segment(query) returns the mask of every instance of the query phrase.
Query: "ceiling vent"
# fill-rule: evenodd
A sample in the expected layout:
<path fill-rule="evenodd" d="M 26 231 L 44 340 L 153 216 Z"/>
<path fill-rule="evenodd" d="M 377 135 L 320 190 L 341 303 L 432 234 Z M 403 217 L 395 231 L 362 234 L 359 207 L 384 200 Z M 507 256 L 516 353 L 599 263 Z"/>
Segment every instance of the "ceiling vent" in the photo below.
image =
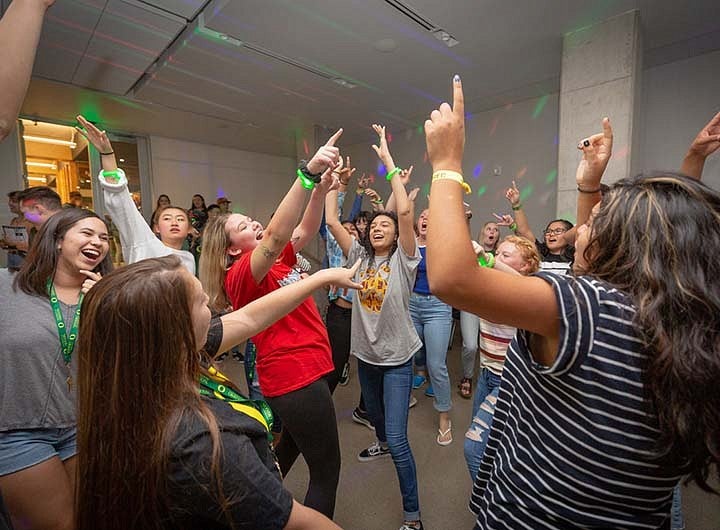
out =
<path fill-rule="evenodd" d="M 452 47 L 458 45 L 459 41 L 447 31 L 437 26 L 431 21 L 419 13 L 409 6 L 397 0 L 384 0 L 384 2 L 395 9 L 415 24 L 431 34 L 438 40 L 442 42 L 448 47 Z"/>

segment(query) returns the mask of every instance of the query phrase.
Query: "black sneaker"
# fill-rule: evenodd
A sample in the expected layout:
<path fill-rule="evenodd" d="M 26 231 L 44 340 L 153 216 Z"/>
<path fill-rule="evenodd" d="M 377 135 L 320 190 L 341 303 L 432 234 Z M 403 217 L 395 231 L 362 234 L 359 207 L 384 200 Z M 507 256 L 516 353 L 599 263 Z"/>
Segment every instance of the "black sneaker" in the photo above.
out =
<path fill-rule="evenodd" d="M 370 446 L 359 453 L 358 458 L 359 461 L 364 462 L 375 460 L 383 457 L 387 457 L 392 456 L 388 447 L 383 448 L 378 441 L 374 441 Z"/>
<path fill-rule="evenodd" d="M 352 416 L 352 420 L 357 423 L 363 425 L 367 427 L 374 432 L 375 429 L 373 425 L 367 412 L 360 409 L 360 408 L 356 407 L 353 411 Z"/>
<path fill-rule="evenodd" d="M 344 364 L 343 370 L 339 379 L 339 385 L 342 386 L 347 386 L 349 382 L 349 378 L 350 366 L 349 362 Z"/>

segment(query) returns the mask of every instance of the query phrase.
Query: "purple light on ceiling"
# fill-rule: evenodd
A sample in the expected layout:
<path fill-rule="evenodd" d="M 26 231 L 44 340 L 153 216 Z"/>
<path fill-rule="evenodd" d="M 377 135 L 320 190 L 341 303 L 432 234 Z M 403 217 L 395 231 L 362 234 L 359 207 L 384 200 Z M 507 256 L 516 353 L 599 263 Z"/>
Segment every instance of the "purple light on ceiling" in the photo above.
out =
<path fill-rule="evenodd" d="M 475 167 L 473 171 L 473 178 L 477 180 L 482 173 L 483 171 L 483 164 L 484 163 L 480 162 Z"/>
<path fill-rule="evenodd" d="M 443 100 L 429 93 L 417 88 L 403 83 L 401 86 L 410 92 L 421 97 L 439 105 L 439 104 L 443 103 Z"/>
<path fill-rule="evenodd" d="M 382 177 L 384 177 L 387 173 L 386 167 L 381 163 L 383 162 L 378 162 L 377 169 L 377 174 Z"/>

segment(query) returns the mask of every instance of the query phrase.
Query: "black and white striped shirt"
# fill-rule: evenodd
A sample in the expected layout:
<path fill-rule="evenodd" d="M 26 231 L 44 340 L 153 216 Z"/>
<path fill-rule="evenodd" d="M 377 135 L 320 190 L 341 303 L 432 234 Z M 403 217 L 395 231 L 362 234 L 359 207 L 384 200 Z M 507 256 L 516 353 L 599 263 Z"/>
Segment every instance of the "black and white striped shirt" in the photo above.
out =
<path fill-rule="evenodd" d="M 542 366 L 534 361 L 528 348 L 529 332 L 519 331 L 509 348 L 488 445 L 472 491 L 471 508 L 478 516 L 476 528 L 537 529 L 602 528 L 669 528 L 669 515 L 673 489 L 680 477 L 678 470 L 660 466 L 653 459 L 655 444 L 659 434 L 656 418 L 649 413 L 643 395 L 641 341 L 632 323 L 635 311 L 628 296 L 605 283 L 585 277 L 576 278 L 542 273 L 537 275 L 553 286 L 558 302 L 561 325 L 558 355 L 552 366 Z"/>

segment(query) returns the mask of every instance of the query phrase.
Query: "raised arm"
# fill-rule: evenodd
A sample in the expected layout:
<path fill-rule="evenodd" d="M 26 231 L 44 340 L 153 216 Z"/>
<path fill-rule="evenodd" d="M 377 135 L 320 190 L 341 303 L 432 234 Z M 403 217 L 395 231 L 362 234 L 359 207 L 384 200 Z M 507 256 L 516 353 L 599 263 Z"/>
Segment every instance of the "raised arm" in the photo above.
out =
<path fill-rule="evenodd" d="M 506 190 L 506 194 L 505 195 L 510 204 L 515 216 L 516 229 L 515 231 L 519 236 L 523 237 L 535 243 L 536 238 L 530 227 L 527 217 L 523 209 L 523 206 L 520 200 L 520 192 L 516 185 L 515 181 L 512 181 L 512 186 Z"/>
<path fill-rule="evenodd" d="M 577 147 L 584 152 L 576 172 L 576 179 L 578 195 L 577 202 L 577 218 L 575 226 L 563 234 L 566 244 L 574 245 L 577 227 L 586 223 L 594 205 L 601 200 L 600 182 L 612 155 L 613 134 L 609 119 L 605 117 L 602 121 L 603 132 L 591 136 L 580 141 Z"/>
<path fill-rule="evenodd" d="M 414 210 L 412 202 L 408 198 L 406 190 L 395 164 L 388 147 L 384 126 L 373 124 L 373 128 L 378 135 L 379 139 L 379 145 L 373 145 L 372 147 L 384 165 L 389 175 L 392 175 L 390 181 L 392 192 L 395 197 L 398 221 L 399 239 L 399 244 L 406 255 L 414 256 L 417 248 L 414 230 Z"/>
<path fill-rule="evenodd" d="M 0 141 L 4 140 L 13 129 L 26 94 L 33 67 L 36 51 L 40 36 L 44 15 L 48 7 L 53 4 L 54 0 L 14 0 L 10 4 L 0 22 L 0 50 L 4 51 L 3 58 L 0 62 L 0 117 Z"/>
<path fill-rule="evenodd" d="M 407 169 L 403 169 L 399 175 L 402 183 L 405 187 L 409 183 L 410 179 L 413 169 L 413 164 Z M 394 193 L 391 193 L 385 206 L 385 211 L 396 211 L 396 202 Z M 412 203 L 414 201 L 416 196 L 410 197 L 409 193 L 408 195 Z"/>
<path fill-rule="evenodd" d="M 434 171 L 430 199 L 430 219 L 428 233 L 427 267 L 431 292 L 454 307 L 468 311 L 490 320 L 528 330 L 546 338 L 541 351 L 532 351 L 538 360 L 548 364 L 554 359 L 559 331 L 557 304 L 551 286 L 540 278 L 515 276 L 478 266 L 471 244 L 462 197 L 462 160 L 465 139 L 463 94 L 460 79 L 456 76 L 453 83 L 454 93 L 453 109 L 444 102 L 425 123 L 427 152 Z"/>
<path fill-rule="evenodd" d="M 102 173 L 97 179 L 103 191 L 105 206 L 119 233 L 123 249 L 123 254 L 128 262 L 132 263 L 144 257 L 166 255 L 167 251 L 163 243 L 158 239 L 137 208 L 127 187 L 127 181 L 122 176 L 118 169 L 112 145 L 105 131 L 101 131 L 94 125 L 81 116 L 77 116 L 77 120 L 82 126 L 77 129 L 101 155 Z"/>
<path fill-rule="evenodd" d="M 326 221 L 328 229 L 338 244 L 343 253 L 343 255 L 347 257 L 352 245 L 352 236 L 343 228 L 339 217 L 338 194 L 338 190 L 332 190 L 327 193 L 325 200 Z"/>
<path fill-rule="evenodd" d="M 304 207 L 307 190 L 298 176 L 278 207 L 272 219 L 264 231 L 261 242 L 253 251 L 251 257 L 251 269 L 253 277 L 258 284 L 266 276 L 275 261 L 292 237 L 312 237 L 319 229 L 320 212 L 313 218 L 315 225 L 311 235 L 292 236 L 300 214 Z M 337 162 L 340 150 L 334 145 L 342 133 L 340 128 L 315 154 L 307 164 L 308 171 L 314 174 L 323 173 L 323 179 L 331 178 L 330 173 Z M 313 189 L 313 195 L 310 202 L 322 200 Z"/>
<path fill-rule="evenodd" d="M 221 320 L 223 325 L 223 336 L 218 352 L 226 351 L 260 332 L 293 310 L 312 294 L 315 290 L 330 285 L 348 289 L 361 289 L 362 285 L 355 283 L 353 279 L 360 263 L 359 259 L 352 268 L 331 268 L 321 270 L 297 282 L 282 287 L 252 302 L 237 310 L 222 316 Z"/>
<path fill-rule="evenodd" d="M 701 130 L 693 141 L 682 163 L 680 171 L 689 176 L 701 180 L 703 170 L 706 158 L 716 151 L 720 148 L 720 112 L 718 112 Z"/>

